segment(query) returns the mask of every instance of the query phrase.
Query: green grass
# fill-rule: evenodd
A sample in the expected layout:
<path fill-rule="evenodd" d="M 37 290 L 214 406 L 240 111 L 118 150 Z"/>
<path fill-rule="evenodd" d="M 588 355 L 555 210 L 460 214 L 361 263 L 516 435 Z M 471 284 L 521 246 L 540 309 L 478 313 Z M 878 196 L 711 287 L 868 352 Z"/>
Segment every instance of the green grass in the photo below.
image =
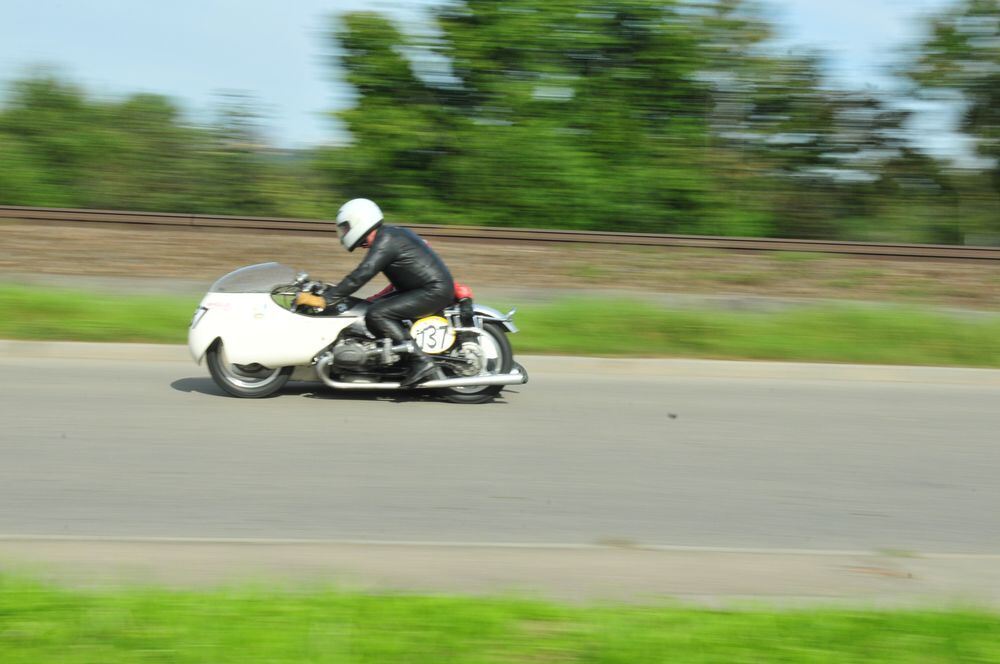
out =
<path fill-rule="evenodd" d="M 669 309 L 638 301 L 578 300 L 526 307 L 515 318 L 523 332 L 512 339 L 518 352 L 619 356 L 652 356 L 1000 367 L 1000 316 L 981 319 L 958 318 L 927 310 L 893 307 L 830 306 L 769 313 Z M 185 343 L 188 322 L 197 304 L 197 298 L 106 294 L 98 297 L 78 292 L 10 286 L 0 287 L 0 337 L 21 339 Z"/>
<path fill-rule="evenodd" d="M 894 307 L 880 308 L 849 306 L 797 309 L 779 313 L 764 313 L 666 309 L 643 303 L 615 303 L 604 301 L 570 301 L 520 312 L 516 320 L 525 332 L 513 339 L 519 351 L 620 356 L 668 356 L 714 358 L 1000 367 L 1000 317 L 984 319 L 961 319 L 930 311 Z"/>
<path fill-rule="evenodd" d="M 86 591 L 64 590 L 0 576 L 0 660 L 6 664 L 154 662 L 187 663 L 398 662 L 419 663 L 568 662 L 640 664 L 646 662 L 842 662 L 873 663 L 1000 662 L 1000 616 L 978 611 L 757 610 L 737 611 L 688 609 L 668 606 L 580 606 L 522 599 L 467 598 L 389 594 L 369 595 L 331 591 L 283 592 L 258 588 L 200 591 L 140 590 Z"/>
<path fill-rule="evenodd" d="M 182 343 L 186 341 L 187 327 L 198 304 L 199 297 L 180 297 L 109 294 L 94 295 L 89 292 L 14 285 L 0 286 L 0 337 L 19 339 L 170 343 Z"/>

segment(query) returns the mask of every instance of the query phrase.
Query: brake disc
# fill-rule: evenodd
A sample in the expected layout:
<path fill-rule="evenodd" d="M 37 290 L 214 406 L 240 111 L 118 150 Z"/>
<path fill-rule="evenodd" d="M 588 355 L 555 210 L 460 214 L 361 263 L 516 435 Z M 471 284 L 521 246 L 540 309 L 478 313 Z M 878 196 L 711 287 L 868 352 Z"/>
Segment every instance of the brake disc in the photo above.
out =
<path fill-rule="evenodd" d="M 458 350 L 456 356 L 464 360 L 462 367 L 458 369 L 459 376 L 476 376 L 483 372 L 486 365 L 486 356 L 481 346 L 473 342 L 464 342 Z"/>

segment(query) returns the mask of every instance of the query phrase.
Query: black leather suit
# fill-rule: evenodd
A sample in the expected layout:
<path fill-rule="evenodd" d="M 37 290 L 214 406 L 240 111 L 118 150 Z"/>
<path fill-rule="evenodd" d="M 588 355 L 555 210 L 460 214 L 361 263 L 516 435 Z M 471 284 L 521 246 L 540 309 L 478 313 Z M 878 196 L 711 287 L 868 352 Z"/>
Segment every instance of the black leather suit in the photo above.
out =
<path fill-rule="evenodd" d="M 384 273 L 396 290 L 394 294 L 375 300 L 366 313 L 366 325 L 371 332 L 380 337 L 387 337 L 398 343 L 409 339 L 408 331 L 399 323 L 404 319 L 413 320 L 451 305 L 454 301 L 454 282 L 449 270 L 439 256 L 413 231 L 399 227 L 383 225 L 379 228 L 365 259 L 333 289 L 327 291 L 326 296 L 330 301 L 342 298 L 353 293 L 380 272 Z"/>

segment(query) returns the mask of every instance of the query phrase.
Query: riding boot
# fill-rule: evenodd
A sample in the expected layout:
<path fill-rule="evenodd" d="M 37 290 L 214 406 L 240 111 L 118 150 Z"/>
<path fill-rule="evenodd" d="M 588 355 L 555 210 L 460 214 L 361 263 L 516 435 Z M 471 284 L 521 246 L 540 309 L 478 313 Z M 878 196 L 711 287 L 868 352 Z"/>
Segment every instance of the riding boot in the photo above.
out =
<path fill-rule="evenodd" d="M 421 350 L 415 347 L 411 355 L 409 370 L 405 378 L 401 381 L 400 385 L 404 387 L 413 386 L 418 383 L 429 377 L 437 371 L 437 366 L 430 357 Z"/>

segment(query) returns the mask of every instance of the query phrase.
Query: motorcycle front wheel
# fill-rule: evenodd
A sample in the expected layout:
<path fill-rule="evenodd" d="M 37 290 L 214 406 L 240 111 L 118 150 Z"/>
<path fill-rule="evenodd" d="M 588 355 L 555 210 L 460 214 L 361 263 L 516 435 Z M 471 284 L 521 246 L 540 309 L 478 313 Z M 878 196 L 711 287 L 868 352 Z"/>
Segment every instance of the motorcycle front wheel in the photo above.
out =
<path fill-rule="evenodd" d="M 287 383 L 294 367 L 269 368 L 258 364 L 241 365 L 228 362 L 223 344 L 220 339 L 206 352 L 206 361 L 210 373 L 215 383 L 223 390 L 233 396 L 244 398 L 263 398 L 273 395 Z"/>
<path fill-rule="evenodd" d="M 484 323 L 483 328 L 484 334 L 479 336 L 479 344 L 486 358 L 486 365 L 481 373 L 485 375 L 511 372 L 514 365 L 512 348 L 503 327 L 495 323 Z M 453 403 L 476 404 L 492 401 L 505 387 L 499 384 L 490 386 L 460 387 L 446 388 L 440 391 L 443 398 Z"/>

